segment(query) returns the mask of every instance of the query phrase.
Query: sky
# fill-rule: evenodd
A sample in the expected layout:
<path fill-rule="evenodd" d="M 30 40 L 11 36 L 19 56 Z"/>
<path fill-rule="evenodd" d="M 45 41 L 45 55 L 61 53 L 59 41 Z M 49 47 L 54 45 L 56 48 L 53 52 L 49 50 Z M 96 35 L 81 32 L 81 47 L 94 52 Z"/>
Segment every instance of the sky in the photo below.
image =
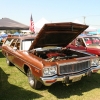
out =
<path fill-rule="evenodd" d="M 41 18 L 44 18 L 50 22 L 72 22 L 76 20 L 77 20 L 82 23 L 84 23 L 88 25 L 93 27 L 98 28 L 100 29 L 100 0 L 0 0 L 0 19 L 6 17 L 24 24 L 29 25 L 30 23 L 30 19 L 31 13 L 33 18 L 34 23 L 38 22 Z"/>

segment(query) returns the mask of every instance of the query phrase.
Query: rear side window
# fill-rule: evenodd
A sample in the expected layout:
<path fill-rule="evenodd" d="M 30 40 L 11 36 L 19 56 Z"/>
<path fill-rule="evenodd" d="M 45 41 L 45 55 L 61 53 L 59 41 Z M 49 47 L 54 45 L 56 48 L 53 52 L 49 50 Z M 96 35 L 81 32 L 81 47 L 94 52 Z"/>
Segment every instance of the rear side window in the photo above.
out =
<path fill-rule="evenodd" d="M 4 44 L 9 46 L 13 40 L 14 39 L 9 38 L 7 39 L 6 40 Z"/>
<path fill-rule="evenodd" d="M 15 47 L 17 40 L 18 39 L 13 39 L 11 42 L 10 46 L 13 48 L 14 47 Z"/>

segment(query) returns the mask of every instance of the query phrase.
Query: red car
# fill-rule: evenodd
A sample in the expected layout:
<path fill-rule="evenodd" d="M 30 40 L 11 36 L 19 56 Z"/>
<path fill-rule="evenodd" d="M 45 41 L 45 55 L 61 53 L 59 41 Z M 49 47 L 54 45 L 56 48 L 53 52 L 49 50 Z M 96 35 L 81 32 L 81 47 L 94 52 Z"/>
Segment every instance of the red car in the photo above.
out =
<path fill-rule="evenodd" d="M 89 53 L 94 54 L 100 56 L 100 38 L 97 36 L 89 36 L 85 35 L 83 36 L 79 36 L 70 43 L 67 47 L 71 47 L 69 48 L 77 50 L 85 51 Z"/>

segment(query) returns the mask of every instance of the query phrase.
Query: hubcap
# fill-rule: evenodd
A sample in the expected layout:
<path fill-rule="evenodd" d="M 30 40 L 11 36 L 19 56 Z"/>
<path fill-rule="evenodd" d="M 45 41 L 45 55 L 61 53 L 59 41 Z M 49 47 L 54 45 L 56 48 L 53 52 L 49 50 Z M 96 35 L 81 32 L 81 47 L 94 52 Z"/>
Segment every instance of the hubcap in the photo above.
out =
<path fill-rule="evenodd" d="M 8 58 L 7 60 L 7 64 L 9 64 Z"/>
<path fill-rule="evenodd" d="M 30 85 L 34 85 L 34 78 L 31 72 L 32 71 L 29 71 L 28 76 L 28 78 Z"/>

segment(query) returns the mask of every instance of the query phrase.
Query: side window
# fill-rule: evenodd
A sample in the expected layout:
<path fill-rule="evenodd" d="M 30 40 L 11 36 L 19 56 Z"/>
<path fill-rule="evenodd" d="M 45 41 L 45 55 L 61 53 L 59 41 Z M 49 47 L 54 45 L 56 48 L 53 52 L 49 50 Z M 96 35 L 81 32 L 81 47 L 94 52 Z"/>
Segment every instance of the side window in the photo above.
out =
<path fill-rule="evenodd" d="M 15 47 L 18 49 L 16 50 L 20 50 L 20 39 L 18 39 L 15 45 Z"/>
<path fill-rule="evenodd" d="M 91 38 L 85 37 L 87 38 L 84 38 L 86 45 L 91 45 L 92 43 Z"/>
<path fill-rule="evenodd" d="M 5 45 L 11 46 L 10 45 L 13 40 L 14 39 L 9 38 L 5 40 L 7 41 L 4 42 Z"/>
<path fill-rule="evenodd" d="M 17 40 L 18 39 L 13 39 L 13 40 L 10 45 L 10 47 L 13 47 L 11 48 L 15 47 Z"/>
<path fill-rule="evenodd" d="M 85 46 L 83 41 L 82 38 L 78 38 L 76 41 L 77 46 Z"/>

